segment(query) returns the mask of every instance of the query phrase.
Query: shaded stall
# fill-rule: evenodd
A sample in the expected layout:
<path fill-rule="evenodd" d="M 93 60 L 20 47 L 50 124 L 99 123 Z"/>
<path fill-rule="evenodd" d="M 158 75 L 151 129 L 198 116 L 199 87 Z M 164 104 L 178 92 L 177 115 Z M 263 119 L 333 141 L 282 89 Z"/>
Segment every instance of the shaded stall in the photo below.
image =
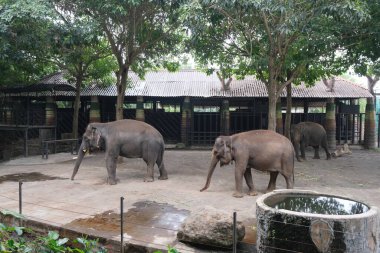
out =
<path fill-rule="evenodd" d="M 28 143 L 31 138 L 40 137 L 40 139 L 53 138 L 57 138 L 57 111 L 55 99 L 57 92 L 62 92 L 67 94 L 75 92 L 75 88 L 70 84 L 62 82 L 53 75 L 46 77 L 37 83 L 31 85 L 14 87 L 7 87 L 0 89 L 1 98 L 0 117 L 0 133 L 3 139 L 2 153 L 3 159 L 9 157 L 10 147 L 5 147 L 8 144 L 6 140 L 19 139 L 23 139 L 23 155 L 28 157 L 29 153 Z"/>

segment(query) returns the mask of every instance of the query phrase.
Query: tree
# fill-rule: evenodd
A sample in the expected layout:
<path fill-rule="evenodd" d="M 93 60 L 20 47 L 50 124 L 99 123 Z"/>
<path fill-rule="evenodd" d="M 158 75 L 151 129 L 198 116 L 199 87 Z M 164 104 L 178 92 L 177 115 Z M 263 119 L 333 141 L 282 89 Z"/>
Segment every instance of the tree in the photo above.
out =
<path fill-rule="evenodd" d="M 364 146 L 367 148 L 374 148 L 375 146 L 376 126 L 375 113 L 375 98 L 374 87 L 380 79 L 380 29 L 379 25 L 380 21 L 380 2 L 375 0 L 367 0 L 369 14 L 370 18 L 363 21 L 358 24 L 354 32 L 348 33 L 347 32 L 346 39 L 343 43 L 348 52 L 348 55 L 355 70 L 355 72 L 367 77 L 368 83 L 368 89 L 374 97 L 369 99 L 368 97 L 366 107 L 366 126 L 364 140 Z"/>
<path fill-rule="evenodd" d="M 178 66 L 177 64 L 171 64 L 164 59 L 169 53 L 174 52 L 181 39 L 182 35 L 179 29 L 181 23 L 179 18 L 181 13 L 180 11 L 181 1 L 172 0 L 170 1 L 148 0 L 129 0 L 121 1 L 111 0 L 106 2 L 101 0 L 93 1 L 88 1 L 81 0 L 77 1 L 65 1 L 66 7 L 81 16 L 85 15 L 90 17 L 98 23 L 102 29 L 109 43 L 112 52 L 118 64 L 118 69 L 116 72 L 117 79 L 116 83 L 117 89 L 116 119 L 123 119 L 123 107 L 125 91 L 127 87 L 128 75 L 129 70 L 133 70 L 141 77 L 143 77 L 147 69 L 162 65 L 169 67 Z"/>
<path fill-rule="evenodd" d="M 47 60 L 49 44 L 49 38 L 45 36 L 51 24 L 49 18 L 51 15 L 51 11 L 43 1 L 36 0 L 32 2 L 24 0 L 17 0 L 13 1 L 3 0 L 0 9 L 0 86 L 19 85 L 25 85 L 31 83 L 56 69 L 54 65 L 50 64 Z"/>
<path fill-rule="evenodd" d="M 276 126 L 276 102 L 284 88 L 292 82 L 298 83 L 304 81 L 311 84 L 321 77 L 325 77 L 332 73 L 331 69 L 337 72 L 340 64 L 336 69 L 337 58 L 343 59 L 335 53 L 340 47 L 340 34 L 338 29 L 343 21 L 350 22 L 365 17 L 365 12 L 361 9 L 362 4 L 357 1 L 348 1 L 344 0 L 336 1 L 254 1 L 201 0 L 195 1 L 188 8 L 192 9 L 186 23 L 191 31 L 191 44 L 195 51 L 197 60 L 204 64 L 215 64 L 221 67 L 222 76 L 227 78 L 233 75 L 240 77 L 250 74 L 254 75 L 266 85 L 269 103 L 268 114 L 268 129 L 275 130 Z"/>
<path fill-rule="evenodd" d="M 75 83 L 76 93 L 74 104 L 73 126 L 72 127 L 73 138 L 78 138 L 78 124 L 80 104 L 80 93 L 83 87 L 93 82 L 98 82 L 108 85 L 114 82 L 112 74 L 117 67 L 110 51 L 106 39 L 102 36 L 101 29 L 90 19 L 77 17 L 72 12 L 66 11 L 57 4 L 54 7 L 56 15 L 54 25 L 50 31 L 48 37 L 51 38 L 52 52 L 52 60 L 60 69 L 65 71 L 66 78 Z"/>

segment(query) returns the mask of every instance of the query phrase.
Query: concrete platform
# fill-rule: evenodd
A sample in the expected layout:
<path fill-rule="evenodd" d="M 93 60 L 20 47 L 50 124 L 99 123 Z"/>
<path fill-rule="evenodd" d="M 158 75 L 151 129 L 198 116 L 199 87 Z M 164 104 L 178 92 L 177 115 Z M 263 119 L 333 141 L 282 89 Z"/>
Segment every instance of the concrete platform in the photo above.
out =
<path fill-rule="evenodd" d="M 257 197 L 247 196 L 239 199 L 232 197 L 235 186 L 233 165 L 216 169 L 209 190 L 199 193 L 205 182 L 211 154 L 210 151 L 184 150 L 166 150 L 164 161 L 169 175 L 169 180 L 157 180 L 151 183 L 143 182 L 146 166 L 142 159 L 125 159 L 118 164 L 117 175 L 120 181 L 117 185 L 111 186 L 106 184 L 106 174 L 104 154 L 98 153 L 85 157 L 74 181 L 70 179 L 76 157 L 68 153 L 53 154 L 46 160 L 39 156 L 16 159 L 0 164 L 0 210 L 6 209 L 18 211 L 18 180 L 23 179 L 23 213 L 33 225 L 44 224 L 46 229 L 58 229 L 66 236 L 76 234 L 86 234 L 103 238 L 102 240 L 112 252 L 117 252 L 120 247 L 120 198 L 124 196 L 124 232 L 125 252 L 152 252 L 156 249 L 166 250 L 168 245 L 175 247 L 181 252 L 222 252 L 223 249 L 216 250 L 205 247 L 192 246 L 176 241 L 176 234 L 182 222 L 190 213 L 207 205 L 229 212 L 232 220 L 233 212 L 237 212 L 237 218 L 246 225 L 246 236 L 240 246 L 240 252 L 254 252 L 255 236 L 255 202 Z M 313 190 L 323 193 L 331 193 L 359 200 L 380 207 L 380 153 L 376 151 L 369 151 L 354 149 L 353 154 L 327 161 L 321 152 L 321 160 L 312 160 L 313 151 L 307 152 L 307 162 L 296 162 L 295 173 L 295 188 Z M 260 197 L 264 192 L 269 181 L 269 174 L 254 171 L 253 180 Z M 285 188 L 285 181 L 280 174 L 277 180 L 277 188 Z M 158 169 L 154 178 L 158 177 Z"/>

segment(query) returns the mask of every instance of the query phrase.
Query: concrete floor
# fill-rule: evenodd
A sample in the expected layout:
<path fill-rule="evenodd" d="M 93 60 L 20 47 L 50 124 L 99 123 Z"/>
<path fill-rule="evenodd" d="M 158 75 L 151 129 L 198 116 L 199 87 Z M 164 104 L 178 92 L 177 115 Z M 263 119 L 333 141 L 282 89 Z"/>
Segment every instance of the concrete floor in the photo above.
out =
<path fill-rule="evenodd" d="M 151 183 L 143 182 L 147 165 L 140 159 L 124 159 L 118 164 L 117 175 L 120 181 L 117 185 L 111 186 L 106 184 L 106 174 L 104 154 L 98 153 L 85 157 L 74 182 L 70 178 L 76 157 L 68 153 L 51 154 L 47 161 L 39 156 L 15 159 L 0 164 L 0 210 L 7 209 L 18 211 L 18 180 L 23 179 L 22 191 L 23 213 L 28 219 L 46 224 L 108 239 L 112 241 L 120 241 L 120 198 L 124 197 L 124 216 L 125 221 L 124 240 L 127 246 L 136 245 L 147 248 L 166 250 L 168 245 L 176 247 L 181 252 L 219 252 L 187 245 L 176 241 L 176 234 L 182 222 L 190 213 L 209 205 L 230 213 L 237 212 L 237 219 L 246 225 L 246 236 L 242 245 L 248 248 L 255 244 L 255 202 L 257 197 L 247 196 L 239 199 L 232 197 L 235 186 L 233 165 L 216 169 L 209 189 L 204 192 L 199 191 L 205 183 L 211 152 L 207 151 L 183 150 L 166 150 L 164 161 L 169 175 L 169 180 L 157 180 Z M 321 160 L 312 160 L 313 151 L 307 151 L 307 162 L 295 163 L 295 188 L 313 190 L 323 193 L 332 193 L 362 201 L 374 206 L 380 207 L 380 152 L 354 149 L 353 154 L 327 161 L 321 152 Z M 269 174 L 254 171 L 253 180 L 260 196 L 264 193 L 269 180 Z M 285 181 L 280 174 L 277 180 L 277 188 L 285 188 Z M 130 252 L 141 252 L 131 248 Z M 155 179 L 159 174 L 156 168 Z M 250 252 L 243 249 L 240 252 Z"/>

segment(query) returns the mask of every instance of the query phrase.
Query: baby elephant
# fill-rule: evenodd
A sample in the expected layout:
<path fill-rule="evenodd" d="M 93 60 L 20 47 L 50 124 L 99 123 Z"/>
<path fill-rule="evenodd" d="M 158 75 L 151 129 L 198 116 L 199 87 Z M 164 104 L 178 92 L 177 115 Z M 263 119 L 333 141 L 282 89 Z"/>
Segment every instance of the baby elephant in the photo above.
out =
<path fill-rule="evenodd" d="M 320 124 L 313 122 L 302 122 L 292 126 L 291 133 L 291 137 L 294 148 L 296 153 L 296 157 L 298 161 L 306 160 L 305 153 L 305 148 L 309 146 L 313 147 L 315 152 L 314 155 L 314 159 L 320 159 L 319 152 L 319 145 L 325 150 L 326 154 L 326 159 L 329 160 L 331 156 L 328 150 L 327 137 L 325 129 Z M 301 158 L 299 155 L 299 148 L 301 151 Z"/>
<path fill-rule="evenodd" d="M 257 195 L 254 188 L 251 171 L 252 168 L 262 171 L 266 171 L 270 172 L 270 179 L 267 191 L 271 191 L 275 189 L 276 185 L 276 179 L 279 173 L 285 177 L 287 188 L 293 188 L 294 180 L 294 150 L 291 142 L 286 137 L 269 130 L 254 130 L 227 136 L 219 136 L 216 140 L 212 152 L 212 157 L 205 186 L 199 191 L 204 191 L 209 187 L 212 175 L 218 162 L 220 162 L 220 166 L 226 165 L 235 160 L 235 182 L 236 190 L 233 197 L 243 197 L 243 176 L 249 188 L 248 195 Z"/>

